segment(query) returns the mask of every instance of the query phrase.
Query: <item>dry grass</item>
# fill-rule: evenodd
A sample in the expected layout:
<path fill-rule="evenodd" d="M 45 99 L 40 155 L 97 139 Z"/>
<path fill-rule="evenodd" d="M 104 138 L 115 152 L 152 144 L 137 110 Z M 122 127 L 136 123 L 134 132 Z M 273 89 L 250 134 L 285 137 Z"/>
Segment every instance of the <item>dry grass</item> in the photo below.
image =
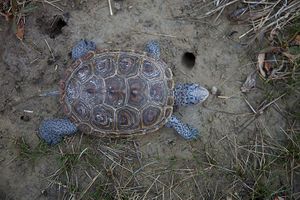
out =
<path fill-rule="evenodd" d="M 162 165 L 158 160 L 148 161 L 141 158 L 142 154 L 137 147 L 135 141 L 127 140 L 121 140 L 101 142 L 97 142 L 87 139 L 87 141 L 72 141 L 58 147 L 59 152 L 56 153 L 59 168 L 47 177 L 49 184 L 47 189 L 54 188 L 58 194 L 58 199 L 115 199 L 139 199 L 143 200 L 148 199 L 195 199 L 195 194 L 191 193 L 188 198 L 186 192 L 187 186 L 198 184 L 196 179 L 199 174 L 198 169 L 184 168 L 180 169 Z"/>
<path fill-rule="evenodd" d="M 200 1 L 195 1 L 187 15 L 181 16 L 175 16 L 176 19 L 180 19 L 197 22 L 198 21 L 202 21 L 206 18 L 215 15 L 215 22 L 225 13 L 229 13 L 225 15 L 234 23 L 247 25 L 247 30 L 239 35 L 239 39 L 245 39 L 250 43 L 254 42 L 255 39 L 262 39 L 265 37 L 269 37 L 275 31 L 283 31 L 287 25 L 292 24 L 292 21 L 299 17 L 300 13 L 300 2 L 297 0 L 270 0 L 262 1 L 258 0 L 254 1 L 238 0 L 212 0 L 204 3 Z"/>
<path fill-rule="evenodd" d="M 296 188 L 294 184 L 294 178 L 295 172 L 299 172 L 300 168 L 300 159 L 299 161 L 300 150 L 299 146 L 300 142 L 295 133 L 288 134 L 282 130 L 282 134 L 286 137 L 282 140 L 275 139 L 270 137 L 262 131 L 255 138 L 252 144 L 238 144 L 235 138 L 227 138 L 232 150 L 234 156 L 233 158 L 235 163 L 233 168 L 236 172 L 234 175 L 234 180 L 231 187 L 234 188 L 238 191 L 242 189 L 248 192 L 250 199 L 275 199 L 276 196 L 286 199 L 296 199 Z M 283 183 L 279 180 L 284 180 L 284 183 Z"/>

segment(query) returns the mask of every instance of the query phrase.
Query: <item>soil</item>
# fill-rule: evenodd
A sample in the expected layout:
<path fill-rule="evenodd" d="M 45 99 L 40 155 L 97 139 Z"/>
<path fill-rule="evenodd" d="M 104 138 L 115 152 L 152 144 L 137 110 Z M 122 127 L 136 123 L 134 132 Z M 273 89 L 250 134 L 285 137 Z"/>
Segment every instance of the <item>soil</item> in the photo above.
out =
<path fill-rule="evenodd" d="M 110 15 L 107 1 L 65 1 L 57 4 L 63 11 L 45 3 L 39 5 L 35 11 L 26 17 L 25 36 L 23 41 L 18 40 L 13 33 L 10 22 L 6 22 L 4 18 L 0 18 L 0 77 L 0 169 L 0 199 L 26 200 L 31 199 L 59 199 L 63 186 L 49 181 L 50 177 L 59 167 L 56 157 L 61 148 L 72 147 L 80 144 L 93 150 L 102 145 L 109 147 L 127 144 L 134 145 L 139 153 L 138 159 L 132 160 L 143 166 L 144 173 L 150 173 L 154 179 L 140 179 L 139 184 L 144 186 L 142 190 L 137 190 L 137 199 L 150 199 L 158 195 L 160 188 L 165 188 L 156 199 L 205 199 L 224 198 L 237 193 L 241 198 L 246 191 L 232 187 L 233 178 L 228 177 L 229 172 L 220 168 L 229 169 L 235 164 L 233 143 L 252 144 L 260 134 L 266 134 L 271 137 L 284 137 L 280 128 L 285 128 L 285 121 L 281 115 L 273 109 L 268 109 L 255 121 L 243 129 L 243 123 L 249 121 L 252 112 L 245 100 L 246 98 L 255 109 L 264 99 L 264 91 L 258 87 L 244 95 L 240 89 L 247 76 L 256 68 L 246 48 L 229 37 L 231 32 L 245 30 L 243 26 L 233 25 L 223 16 L 216 21 L 212 18 L 197 22 L 175 19 L 174 16 L 185 15 L 189 10 L 191 1 L 174 1 L 142 0 L 112 1 L 113 15 Z M 147 40 L 158 40 L 162 48 L 162 57 L 172 69 L 175 77 L 175 82 L 192 82 L 199 83 L 210 90 L 215 86 L 218 90 L 216 94 L 211 94 L 203 104 L 189 107 L 179 108 L 175 114 L 201 131 L 201 137 L 195 141 L 186 141 L 170 129 L 164 128 L 154 133 L 133 138 L 126 142 L 122 139 L 112 140 L 91 137 L 79 134 L 55 147 L 49 147 L 51 152 L 34 160 L 20 157 L 20 148 L 17 144 L 21 137 L 32 149 L 41 143 L 37 133 L 40 122 L 44 119 L 64 116 L 57 96 L 39 97 L 41 93 L 56 90 L 65 69 L 71 64 L 70 53 L 73 45 L 81 39 L 93 40 L 99 48 L 124 49 L 142 49 Z M 83 174 L 79 179 L 78 188 L 83 188 L 87 185 Z M 116 190 L 109 188 L 113 197 L 117 199 Z M 206 163 L 218 163 L 216 168 Z M 278 184 L 284 178 L 277 176 Z"/>

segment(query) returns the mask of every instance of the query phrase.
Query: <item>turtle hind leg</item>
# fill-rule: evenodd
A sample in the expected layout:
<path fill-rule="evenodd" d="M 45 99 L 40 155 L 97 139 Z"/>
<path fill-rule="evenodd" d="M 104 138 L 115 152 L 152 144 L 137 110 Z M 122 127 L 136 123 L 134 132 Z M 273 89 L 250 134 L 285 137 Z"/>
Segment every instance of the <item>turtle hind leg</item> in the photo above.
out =
<path fill-rule="evenodd" d="M 195 128 L 191 126 L 187 125 L 189 124 L 184 124 L 181 120 L 176 117 L 177 116 L 172 115 L 168 122 L 166 123 L 166 127 L 175 129 L 176 132 L 185 139 L 188 140 L 197 139 L 199 136 L 199 131 Z"/>
<path fill-rule="evenodd" d="M 160 58 L 160 46 L 159 42 L 154 40 L 151 40 L 147 42 L 145 46 L 145 50 L 151 57 L 156 58 L 158 58 L 156 59 Z"/>
<path fill-rule="evenodd" d="M 76 133 L 77 129 L 76 125 L 71 122 L 70 120 L 66 119 L 50 119 L 42 121 L 38 131 L 40 138 L 44 140 L 47 144 L 52 145 L 58 144 L 63 138 L 64 136 L 68 136 L 72 135 Z"/>
<path fill-rule="evenodd" d="M 92 41 L 87 40 L 83 39 L 79 41 L 72 49 L 72 59 L 74 60 L 78 59 L 86 54 L 90 51 L 96 50 L 96 44 Z"/>
<path fill-rule="evenodd" d="M 194 83 L 187 83 L 181 84 L 183 83 L 179 83 L 175 85 L 174 92 L 175 102 L 175 106 L 185 106 L 194 105 L 202 102 L 206 100 L 209 95 L 209 93 L 207 89 L 203 87 L 198 84 Z"/>

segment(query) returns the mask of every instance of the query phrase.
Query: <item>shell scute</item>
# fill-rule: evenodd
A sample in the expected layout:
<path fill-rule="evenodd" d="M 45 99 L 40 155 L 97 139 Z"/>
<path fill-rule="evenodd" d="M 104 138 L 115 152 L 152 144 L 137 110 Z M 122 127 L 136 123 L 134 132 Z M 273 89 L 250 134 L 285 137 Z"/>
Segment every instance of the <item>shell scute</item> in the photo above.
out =
<path fill-rule="evenodd" d="M 98 76 L 105 78 L 106 78 L 115 74 L 116 68 L 115 62 L 115 58 L 113 56 L 107 55 L 105 55 L 101 57 L 95 57 L 92 62 L 92 67 L 93 65 L 95 75 Z"/>
<path fill-rule="evenodd" d="M 104 96 L 105 90 L 104 83 L 103 79 L 101 79 L 95 76 L 94 76 L 88 80 L 83 84 L 82 83 L 80 97 L 82 99 L 89 104 L 91 108 L 95 106 L 94 105 L 102 104 L 104 100 Z"/>
<path fill-rule="evenodd" d="M 147 60 L 144 60 L 142 64 L 142 73 L 144 77 L 151 80 L 152 79 L 156 79 L 160 77 L 161 75 L 161 71 L 159 69 L 154 63 Z"/>
<path fill-rule="evenodd" d="M 136 56 L 130 55 L 123 53 L 125 54 L 120 54 L 118 61 L 118 74 L 125 77 L 129 77 L 133 76 L 137 74 L 139 69 L 139 58 Z"/>
<path fill-rule="evenodd" d="M 90 66 L 86 64 L 84 64 L 84 65 L 78 68 L 74 75 L 74 79 L 75 78 L 81 82 L 82 83 L 86 81 L 87 79 L 91 78 L 92 74 L 92 71 Z"/>
<path fill-rule="evenodd" d="M 80 120 L 84 121 L 88 121 L 90 117 L 90 108 L 85 104 L 86 103 L 82 101 L 78 101 L 73 104 L 73 108 L 75 112 L 75 114 Z"/>
<path fill-rule="evenodd" d="M 140 126 L 140 121 L 139 112 L 136 110 L 130 107 L 123 107 L 125 108 L 121 108 L 116 111 L 116 118 L 117 116 L 116 122 L 117 120 L 116 128 L 117 130 L 122 132 L 123 131 L 130 130 L 130 131 L 134 130 L 138 130 Z"/>
<path fill-rule="evenodd" d="M 105 98 L 105 102 L 106 104 L 116 108 L 123 106 L 124 106 L 126 98 L 126 90 L 125 79 L 119 76 L 115 76 L 105 80 L 106 90 Z"/>
<path fill-rule="evenodd" d="M 154 124 L 160 119 L 161 119 L 162 109 L 158 107 L 151 105 L 147 107 L 143 110 L 142 114 L 143 124 L 144 127 L 148 127 L 153 125 Z"/>
<path fill-rule="evenodd" d="M 138 109 L 142 107 L 147 103 L 148 98 L 148 94 L 147 82 L 143 79 L 139 77 L 136 77 L 128 79 L 128 85 L 127 89 L 128 99 L 128 105 L 129 105 Z"/>
<path fill-rule="evenodd" d="M 150 96 L 151 100 L 152 100 L 159 104 L 163 104 L 165 101 L 166 96 L 167 98 L 167 94 L 166 87 L 164 81 L 158 81 L 160 82 L 151 83 L 150 86 Z"/>
<path fill-rule="evenodd" d="M 108 130 L 113 130 L 115 129 L 114 116 L 115 114 L 113 109 L 107 106 L 103 105 L 98 105 L 93 108 L 91 120 L 91 123 L 94 125 L 95 129 Z"/>

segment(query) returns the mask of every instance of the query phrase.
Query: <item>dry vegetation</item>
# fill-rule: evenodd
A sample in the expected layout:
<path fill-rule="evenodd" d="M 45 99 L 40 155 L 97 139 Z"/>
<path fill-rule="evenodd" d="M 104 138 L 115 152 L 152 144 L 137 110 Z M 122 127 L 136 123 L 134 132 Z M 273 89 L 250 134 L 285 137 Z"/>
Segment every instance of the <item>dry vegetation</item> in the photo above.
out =
<path fill-rule="evenodd" d="M 241 24 L 245 25 L 245 31 L 239 35 L 239 39 L 245 39 L 249 43 L 254 42 L 256 39 L 261 40 L 266 37 L 272 36 L 273 32 L 280 31 L 284 31 L 285 27 L 293 24 L 295 19 L 299 18 L 300 2 L 297 0 L 259 0 L 255 1 L 237 0 L 213 0 L 208 3 L 204 3 L 200 1 L 196 1 L 191 7 L 190 11 L 188 15 L 180 16 L 175 16 L 178 18 L 188 20 L 199 21 L 210 16 L 215 17 L 215 23 L 219 18 L 220 16 L 224 17 L 224 12 L 227 18 L 234 23 Z"/>

